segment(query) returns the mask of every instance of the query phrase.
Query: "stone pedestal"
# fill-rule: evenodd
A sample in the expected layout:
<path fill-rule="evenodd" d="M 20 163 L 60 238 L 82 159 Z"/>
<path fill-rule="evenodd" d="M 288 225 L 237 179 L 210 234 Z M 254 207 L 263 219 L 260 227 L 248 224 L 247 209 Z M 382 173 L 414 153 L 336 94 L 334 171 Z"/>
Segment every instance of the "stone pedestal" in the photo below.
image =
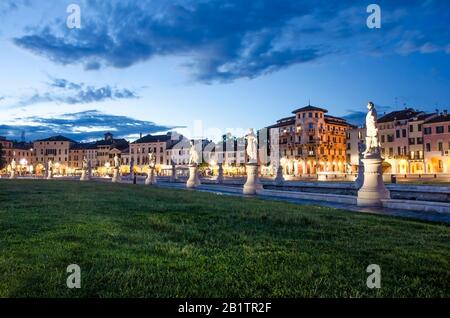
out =
<path fill-rule="evenodd" d="M 176 167 L 173 163 L 172 168 L 172 172 L 170 180 L 172 182 L 176 182 L 177 180 L 177 176 Z"/>
<path fill-rule="evenodd" d="M 198 176 L 198 166 L 194 164 L 190 165 L 189 166 L 189 177 L 187 181 L 186 186 L 188 188 L 193 188 L 197 187 L 201 184 L 200 180 Z"/>
<path fill-rule="evenodd" d="M 358 171 L 358 173 L 355 182 L 355 186 L 358 190 L 362 187 L 364 180 L 364 165 L 361 160 L 359 160 Z"/>
<path fill-rule="evenodd" d="M 382 164 L 383 160 L 379 156 L 374 158 L 366 158 L 362 159 L 364 166 L 364 178 L 362 187 L 358 190 L 357 205 L 360 206 L 365 206 L 369 207 L 374 206 L 381 206 L 382 204 L 381 200 L 390 198 L 390 194 L 385 185 L 382 178 Z"/>
<path fill-rule="evenodd" d="M 86 170 L 83 169 L 82 172 L 80 179 L 80 181 L 87 181 L 89 180 L 89 176 Z"/>
<path fill-rule="evenodd" d="M 153 168 L 150 168 L 150 170 L 146 179 L 145 182 L 146 185 L 153 185 L 157 183 L 157 179 L 156 174 L 154 166 Z"/>
<path fill-rule="evenodd" d="M 119 182 L 121 179 L 119 171 L 119 168 L 114 168 L 112 180 L 113 183 Z"/>
<path fill-rule="evenodd" d="M 15 170 L 11 170 L 9 179 L 16 179 L 17 177 L 16 171 Z"/>
<path fill-rule="evenodd" d="M 282 186 L 284 183 L 283 168 L 281 165 L 278 165 L 275 181 L 275 184 L 279 186 Z"/>
<path fill-rule="evenodd" d="M 217 184 L 222 184 L 224 180 L 223 169 L 223 165 L 224 164 L 220 163 L 218 165 L 218 175 L 216 180 Z"/>
<path fill-rule="evenodd" d="M 47 172 L 47 176 L 46 179 L 48 180 L 53 179 L 53 174 L 52 170 L 50 170 Z"/>
<path fill-rule="evenodd" d="M 254 163 L 249 163 L 246 165 L 247 179 L 245 185 L 244 183 L 243 192 L 245 194 L 252 195 L 256 194 L 257 190 L 261 190 L 263 189 L 262 185 L 259 180 L 258 173 L 258 164 Z"/>

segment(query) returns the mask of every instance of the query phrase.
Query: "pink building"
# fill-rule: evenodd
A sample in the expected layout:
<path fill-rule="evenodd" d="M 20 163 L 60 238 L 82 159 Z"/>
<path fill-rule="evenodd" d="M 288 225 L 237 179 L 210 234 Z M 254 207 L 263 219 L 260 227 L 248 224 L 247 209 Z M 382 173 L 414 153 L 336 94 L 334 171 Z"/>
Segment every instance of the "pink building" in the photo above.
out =
<path fill-rule="evenodd" d="M 424 122 L 423 125 L 425 164 L 426 173 L 450 173 L 450 116 L 445 110 L 444 112 Z"/>

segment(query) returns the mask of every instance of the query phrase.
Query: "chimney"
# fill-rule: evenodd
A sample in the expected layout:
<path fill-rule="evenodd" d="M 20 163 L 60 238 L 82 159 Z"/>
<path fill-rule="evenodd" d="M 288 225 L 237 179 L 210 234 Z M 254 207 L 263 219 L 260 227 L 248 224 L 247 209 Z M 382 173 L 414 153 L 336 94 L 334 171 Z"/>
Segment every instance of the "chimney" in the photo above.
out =
<path fill-rule="evenodd" d="M 142 138 L 142 131 L 140 134 L 140 138 Z"/>

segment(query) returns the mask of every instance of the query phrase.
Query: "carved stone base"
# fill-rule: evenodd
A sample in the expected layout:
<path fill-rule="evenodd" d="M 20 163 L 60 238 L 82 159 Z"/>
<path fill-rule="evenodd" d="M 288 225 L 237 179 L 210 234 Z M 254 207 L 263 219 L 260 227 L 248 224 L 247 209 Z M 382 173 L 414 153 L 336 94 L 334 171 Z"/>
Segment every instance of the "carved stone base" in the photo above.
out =
<path fill-rule="evenodd" d="M 50 170 L 47 174 L 47 175 L 46 179 L 49 180 L 53 179 L 53 172 L 51 171 Z"/>
<path fill-rule="evenodd" d="M 275 180 L 275 184 L 279 186 L 282 186 L 284 183 L 283 168 L 280 164 L 277 169 L 276 177 Z"/>
<path fill-rule="evenodd" d="M 157 176 L 156 178 L 155 168 L 151 168 L 145 181 L 145 184 L 148 185 L 152 185 L 157 184 Z"/>
<path fill-rule="evenodd" d="M 120 175 L 119 170 L 118 168 L 114 168 L 112 180 L 113 183 L 119 182 L 121 180 L 121 176 Z"/>
<path fill-rule="evenodd" d="M 364 179 L 362 187 L 358 190 L 357 205 L 360 206 L 364 206 L 368 207 L 375 206 L 381 206 L 382 204 L 381 200 L 390 198 L 390 193 L 385 186 L 382 177 L 382 164 L 383 160 L 380 158 L 366 158 L 362 159 L 364 166 Z"/>
<path fill-rule="evenodd" d="M 15 169 L 14 171 L 13 169 L 10 173 L 9 179 L 16 179 L 17 177 Z"/>
<path fill-rule="evenodd" d="M 83 169 L 80 179 L 80 181 L 86 181 L 90 180 L 89 174 L 84 170 Z"/>
<path fill-rule="evenodd" d="M 200 180 L 198 176 L 198 166 L 196 165 L 189 165 L 189 179 L 187 180 L 186 187 L 189 188 L 193 188 L 197 187 L 201 184 Z"/>
<path fill-rule="evenodd" d="M 364 166 L 362 162 L 360 162 L 360 164 L 358 166 L 358 173 L 355 181 L 355 185 L 356 189 L 360 189 L 362 187 L 364 180 Z"/>
<path fill-rule="evenodd" d="M 253 195 L 257 193 L 257 190 L 261 190 L 263 189 L 262 185 L 259 180 L 258 171 L 258 164 L 252 163 L 246 164 L 247 180 L 245 184 L 244 183 L 243 192 L 244 194 Z"/>

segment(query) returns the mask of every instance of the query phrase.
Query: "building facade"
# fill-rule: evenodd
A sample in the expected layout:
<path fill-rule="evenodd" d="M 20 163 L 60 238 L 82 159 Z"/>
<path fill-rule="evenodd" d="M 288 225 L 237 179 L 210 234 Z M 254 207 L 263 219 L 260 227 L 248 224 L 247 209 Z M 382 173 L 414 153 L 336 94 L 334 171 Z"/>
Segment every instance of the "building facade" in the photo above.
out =
<path fill-rule="evenodd" d="M 449 169 L 450 131 L 450 118 L 446 111 L 442 113 L 427 113 L 410 108 L 406 108 L 402 110 L 391 112 L 380 117 L 377 124 L 379 132 L 382 156 L 385 160 L 383 168 L 384 173 L 408 175 L 411 174 L 429 174 L 450 173 Z M 365 128 L 352 128 L 347 135 L 347 156 L 353 172 L 357 171 L 359 157 L 358 146 L 359 143 L 364 143 L 365 133 Z"/>
<path fill-rule="evenodd" d="M 346 172 L 347 167 L 346 162 L 347 158 L 346 151 L 347 144 L 346 141 L 347 131 L 352 126 L 343 119 L 338 117 L 327 115 L 327 110 L 322 108 L 309 105 L 293 111 L 294 116 L 288 117 L 281 119 L 274 125 L 267 127 L 271 130 L 276 129 L 279 135 L 279 157 L 285 174 L 297 176 L 308 175 L 324 172 L 342 173 Z"/>

